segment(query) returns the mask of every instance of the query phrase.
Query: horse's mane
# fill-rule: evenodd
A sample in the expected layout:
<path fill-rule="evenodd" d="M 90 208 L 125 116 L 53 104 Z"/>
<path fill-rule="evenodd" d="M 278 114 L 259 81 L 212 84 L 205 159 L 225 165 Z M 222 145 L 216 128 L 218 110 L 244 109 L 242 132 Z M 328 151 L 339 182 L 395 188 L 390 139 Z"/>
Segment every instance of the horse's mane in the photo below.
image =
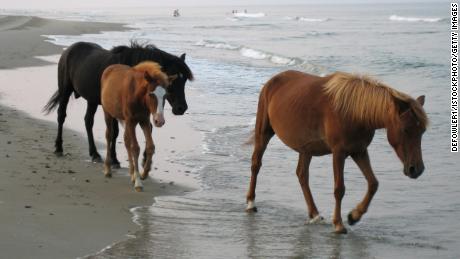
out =
<path fill-rule="evenodd" d="M 422 127 L 426 128 L 428 121 L 427 116 L 421 104 L 406 94 L 398 91 L 368 76 L 362 75 L 355 75 L 342 72 L 337 72 L 329 76 L 331 77 L 324 86 L 325 91 L 332 99 L 335 109 L 341 113 L 345 117 L 357 122 L 361 122 L 367 125 L 383 125 L 391 114 L 399 111 L 399 107 L 396 102 L 405 103 L 414 113 L 417 119 L 420 123 Z"/>
<path fill-rule="evenodd" d="M 161 66 L 157 63 L 150 61 L 144 61 L 133 67 L 134 70 L 141 72 L 147 72 L 150 76 L 151 77 L 155 79 L 160 80 L 160 84 L 164 86 L 168 86 L 169 84 L 168 76 L 161 70 Z"/>
<path fill-rule="evenodd" d="M 159 49 L 153 44 L 143 44 L 133 40 L 130 42 L 130 46 L 121 45 L 115 47 L 110 50 L 114 54 L 120 54 L 120 63 L 126 64 L 132 66 L 144 61 L 154 61 L 162 65 L 165 69 L 171 66 L 175 66 L 187 79 L 192 80 L 194 79 L 193 74 L 190 69 L 184 61 L 180 58 L 176 56 Z"/>

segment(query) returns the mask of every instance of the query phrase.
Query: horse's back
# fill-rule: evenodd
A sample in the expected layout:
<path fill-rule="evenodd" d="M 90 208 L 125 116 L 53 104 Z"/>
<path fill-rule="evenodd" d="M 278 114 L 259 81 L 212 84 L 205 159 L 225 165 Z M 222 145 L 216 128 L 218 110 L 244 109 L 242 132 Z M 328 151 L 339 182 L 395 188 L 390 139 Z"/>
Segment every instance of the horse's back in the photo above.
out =
<path fill-rule="evenodd" d="M 326 77 L 321 77 L 304 73 L 297 71 L 285 71 L 271 78 L 265 85 L 263 91 L 266 96 L 268 115 L 271 127 L 280 139 L 288 146 L 296 150 L 312 149 L 312 153 L 321 153 L 328 152 L 327 148 L 324 144 L 322 138 L 324 123 L 323 116 L 329 105 L 323 90 L 323 85 L 329 79 Z"/>
<path fill-rule="evenodd" d="M 58 66 L 58 81 L 63 85 L 67 84 L 71 86 L 78 96 L 82 96 L 90 102 L 96 103 L 100 103 L 100 78 L 104 70 L 110 62 L 112 55 L 111 53 L 95 43 L 85 42 L 77 42 L 66 49 L 61 56 Z"/>

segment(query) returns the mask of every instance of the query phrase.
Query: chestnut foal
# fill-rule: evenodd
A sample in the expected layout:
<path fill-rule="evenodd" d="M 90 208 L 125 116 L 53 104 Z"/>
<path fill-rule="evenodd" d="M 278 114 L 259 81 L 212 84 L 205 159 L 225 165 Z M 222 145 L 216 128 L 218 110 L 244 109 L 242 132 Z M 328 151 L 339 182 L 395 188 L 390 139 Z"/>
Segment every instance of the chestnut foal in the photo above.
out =
<path fill-rule="evenodd" d="M 136 191 L 142 191 L 143 186 L 141 181 L 148 177 L 152 162 L 152 158 L 155 148 L 151 134 L 152 130 L 149 118 L 151 113 L 155 127 L 159 127 L 163 126 L 165 122 L 163 113 L 164 101 L 168 86 L 175 78 L 169 77 L 161 71 L 161 66 L 154 62 L 147 61 L 139 64 L 133 67 L 119 64 L 111 65 L 104 70 L 101 80 L 101 99 L 107 128 L 106 129 L 107 153 L 104 168 L 104 173 L 106 177 L 111 177 L 111 149 L 114 124 L 118 121 L 125 124 L 124 142 L 128 153 L 129 163 L 129 170 L 134 187 Z M 145 136 L 146 142 L 146 159 L 144 166 L 142 176 L 139 172 L 138 160 L 140 150 L 135 131 L 136 124 L 140 125 Z"/>

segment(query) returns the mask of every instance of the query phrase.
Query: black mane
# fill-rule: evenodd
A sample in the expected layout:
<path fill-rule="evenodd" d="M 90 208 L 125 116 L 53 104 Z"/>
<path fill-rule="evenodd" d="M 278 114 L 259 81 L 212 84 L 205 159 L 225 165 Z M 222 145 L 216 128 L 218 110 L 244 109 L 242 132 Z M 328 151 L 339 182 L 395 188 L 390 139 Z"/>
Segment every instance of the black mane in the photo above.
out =
<path fill-rule="evenodd" d="M 114 47 L 110 51 L 111 53 L 120 55 L 120 63 L 127 64 L 133 66 L 143 61 L 149 60 L 154 61 L 158 63 L 163 67 L 170 67 L 175 66 L 187 79 L 192 80 L 194 79 L 193 74 L 190 69 L 184 61 L 180 58 L 176 56 L 159 49 L 153 44 L 142 44 L 136 41 L 131 41 L 129 46 L 122 45 Z"/>

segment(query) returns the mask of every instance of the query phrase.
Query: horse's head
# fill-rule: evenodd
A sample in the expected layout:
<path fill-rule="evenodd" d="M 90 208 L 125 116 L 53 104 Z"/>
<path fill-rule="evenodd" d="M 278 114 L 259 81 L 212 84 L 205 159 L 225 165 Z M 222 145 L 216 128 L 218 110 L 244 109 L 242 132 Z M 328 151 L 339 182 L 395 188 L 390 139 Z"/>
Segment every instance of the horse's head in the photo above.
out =
<path fill-rule="evenodd" d="M 149 96 L 150 101 L 149 102 L 149 108 L 152 113 L 152 119 L 156 127 L 161 127 L 165 124 L 164 113 L 164 102 L 166 95 L 171 83 L 175 78 L 175 76 L 169 77 L 162 73 L 161 74 L 163 75 L 157 78 L 151 76 L 148 72 L 144 72 L 144 77 L 148 84 L 147 88 L 149 88 L 147 92 Z"/>
<path fill-rule="evenodd" d="M 110 51 L 118 57 L 118 63 L 126 64 L 132 66 L 133 66 L 143 61 L 151 61 L 159 63 L 162 67 L 163 71 L 169 75 L 177 75 L 177 79 L 173 81 L 167 92 L 166 98 L 170 105 L 171 105 L 173 114 L 178 115 L 183 115 L 188 108 L 184 92 L 185 88 L 185 84 L 187 80 L 193 80 L 193 74 L 185 62 L 185 53 L 178 57 L 157 48 L 151 44 L 143 44 L 133 40 L 129 46 L 119 46 L 115 47 Z"/>
<path fill-rule="evenodd" d="M 168 75 L 172 75 L 176 76 L 176 79 L 172 81 L 171 85 L 168 89 L 168 93 L 166 98 L 172 108 L 173 115 L 183 115 L 188 108 L 185 96 L 185 85 L 187 80 L 193 80 L 193 74 L 185 63 L 185 54 L 184 52 L 177 61 L 166 67 L 164 67 Z"/>
<path fill-rule="evenodd" d="M 422 136 L 426 129 L 427 119 L 422 107 L 424 103 L 425 97 L 421 96 L 414 100 L 404 101 L 398 100 L 396 101 L 398 108 L 398 118 L 393 122 L 391 126 L 387 127 L 387 135 L 389 142 L 393 147 L 404 166 L 404 174 L 409 177 L 415 179 L 423 173 L 424 169 L 424 165 L 422 157 L 421 144 Z"/>

